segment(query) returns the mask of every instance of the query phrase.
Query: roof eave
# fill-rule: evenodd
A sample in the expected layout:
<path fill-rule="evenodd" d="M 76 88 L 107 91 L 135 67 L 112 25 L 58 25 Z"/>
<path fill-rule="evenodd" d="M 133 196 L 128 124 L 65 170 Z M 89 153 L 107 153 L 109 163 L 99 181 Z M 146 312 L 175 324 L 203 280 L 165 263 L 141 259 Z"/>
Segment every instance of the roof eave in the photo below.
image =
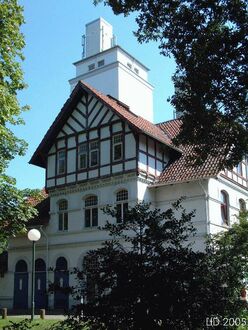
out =
<path fill-rule="evenodd" d="M 155 188 L 165 186 L 177 184 L 187 183 L 199 181 L 213 178 L 217 178 L 217 175 L 210 175 L 212 176 L 207 176 L 196 178 L 188 179 L 177 181 L 172 181 L 166 182 L 156 183 L 152 185 L 148 186 L 148 188 Z"/>

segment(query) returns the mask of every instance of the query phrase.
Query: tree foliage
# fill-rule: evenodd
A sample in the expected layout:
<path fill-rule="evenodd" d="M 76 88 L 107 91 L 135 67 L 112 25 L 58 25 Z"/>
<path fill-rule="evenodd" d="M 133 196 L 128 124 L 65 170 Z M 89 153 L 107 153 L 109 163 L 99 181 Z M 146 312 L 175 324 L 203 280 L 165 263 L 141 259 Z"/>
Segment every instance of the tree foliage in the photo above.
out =
<path fill-rule="evenodd" d="M 151 210 L 149 205 L 144 203 L 138 204 L 127 212 L 124 223 L 117 224 L 113 221 L 109 222 L 103 229 L 109 231 L 110 239 L 103 244 L 101 248 L 90 251 L 86 256 L 83 269 L 74 271 L 78 280 L 78 286 L 71 288 L 78 303 L 74 307 L 67 322 L 78 329 L 87 321 L 91 329 L 125 330 L 130 329 L 207 329 L 206 318 L 216 317 L 222 322 L 224 317 L 229 318 L 239 318 L 246 307 L 240 298 L 240 293 L 245 284 L 243 279 L 247 278 L 248 266 L 248 214 L 243 214 L 239 224 L 234 225 L 233 228 L 209 239 L 205 251 L 194 251 L 192 247 L 195 231 L 192 221 L 195 212 L 187 213 L 178 200 L 165 212 L 156 209 Z M 115 219 L 118 215 L 117 209 L 109 209 L 105 211 Z"/>
<path fill-rule="evenodd" d="M 111 7 L 115 14 L 122 14 L 127 15 L 133 11 L 137 16 L 136 21 L 139 27 L 135 33 L 139 42 L 157 41 L 162 54 L 168 56 L 172 55 L 176 63 L 176 71 L 172 78 L 175 86 L 175 94 L 171 97 L 170 101 L 178 113 L 183 113 L 182 119 L 183 121 L 182 130 L 176 142 L 195 146 L 195 156 L 198 162 L 204 161 L 208 154 L 216 155 L 222 150 L 226 157 L 222 167 L 231 167 L 241 161 L 243 156 L 248 153 L 248 80 L 247 76 L 248 66 L 248 24 L 247 1 L 243 0 L 213 0 L 209 1 L 167 0 L 94 0 L 95 4 L 103 2 Z"/>
<path fill-rule="evenodd" d="M 5 173 L 7 167 L 10 161 L 17 155 L 23 155 L 27 145 L 23 140 L 15 136 L 12 129 L 13 125 L 18 125 L 24 123 L 20 115 L 28 107 L 22 107 L 19 103 L 17 96 L 18 92 L 22 91 L 25 87 L 21 65 L 22 60 L 24 59 L 22 51 L 25 44 L 23 35 L 20 31 L 20 27 L 24 23 L 23 12 L 23 8 L 19 5 L 17 0 L 0 0 L 0 94 L 0 248 L 6 245 L 6 239 L 11 236 L 19 232 L 25 225 L 26 221 L 34 215 L 34 211 L 30 203 L 27 203 L 26 194 L 20 191 L 16 188 L 14 179 L 8 177 Z"/>

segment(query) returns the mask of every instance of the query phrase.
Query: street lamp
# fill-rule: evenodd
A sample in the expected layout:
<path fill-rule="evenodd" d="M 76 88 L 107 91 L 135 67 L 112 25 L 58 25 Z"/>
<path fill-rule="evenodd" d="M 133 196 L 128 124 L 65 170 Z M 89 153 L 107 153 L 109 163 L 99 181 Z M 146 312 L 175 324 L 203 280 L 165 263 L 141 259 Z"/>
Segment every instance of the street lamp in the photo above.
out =
<path fill-rule="evenodd" d="M 39 230 L 35 229 L 31 229 L 28 233 L 28 239 L 33 242 L 32 255 L 32 282 L 31 301 L 31 308 L 32 306 L 31 320 L 35 319 L 34 318 L 35 303 L 34 299 L 35 289 L 35 243 L 40 239 L 41 235 Z"/>

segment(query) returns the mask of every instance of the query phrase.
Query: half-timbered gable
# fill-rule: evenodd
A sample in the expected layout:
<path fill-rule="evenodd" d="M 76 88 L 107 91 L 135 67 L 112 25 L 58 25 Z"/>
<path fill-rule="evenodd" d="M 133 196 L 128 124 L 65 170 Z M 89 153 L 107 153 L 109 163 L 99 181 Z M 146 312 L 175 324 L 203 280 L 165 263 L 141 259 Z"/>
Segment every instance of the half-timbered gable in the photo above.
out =
<path fill-rule="evenodd" d="M 68 119 L 63 125 L 52 146 L 48 153 L 47 180 L 47 188 L 80 182 L 91 179 L 97 179 L 109 175 L 132 171 L 136 171 L 136 141 L 133 132 L 130 130 L 129 125 L 122 120 L 110 109 L 95 97 L 89 94 L 83 95 Z"/>
<path fill-rule="evenodd" d="M 172 144 L 170 140 L 162 130 L 150 122 L 132 113 L 126 105 L 111 97 L 102 94 L 83 82 L 79 82 L 75 89 L 41 143 L 31 160 L 33 164 L 46 167 L 46 188 L 51 189 L 97 179 L 119 174 L 134 172 L 152 180 L 159 176 L 169 160 L 171 152 L 179 152 Z"/>
<path fill-rule="evenodd" d="M 154 181 L 161 173 L 168 163 L 170 159 L 170 150 L 165 146 L 161 143 L 143 134 L 140 134 L 139 139 L 138 160 L 139 158 L 138 166 L 139 174 Z"/>

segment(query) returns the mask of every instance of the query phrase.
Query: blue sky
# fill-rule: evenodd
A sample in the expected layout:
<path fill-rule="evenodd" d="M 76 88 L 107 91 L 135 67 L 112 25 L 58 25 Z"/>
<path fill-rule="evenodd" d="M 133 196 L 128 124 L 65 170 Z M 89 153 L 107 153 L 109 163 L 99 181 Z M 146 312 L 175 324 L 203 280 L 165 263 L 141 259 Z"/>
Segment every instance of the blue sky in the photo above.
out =
<path fill-rule="evenodd" d="M 16 135 L 26 140 L 29 146 L 25 157 L 16 157 L 11 163 L 7 173 L 17 179 L 17 185 L 20 189 L 29 188 L 42 188 L 45 184 L 45 170 L 27 163 L 70 94 L 70 90 L 68 80 L 75 76 L 75 71 L 72 63 L 80 59 L 82 51 L 81 42 L 81 37 L 84 32 L 85 24 L 101 16 L 113 25 L 114 33 L 117 37 L 117 43 L 143 63 L 150 68 L 149 81 L 154 87 L 154 116 L 155 122 L 165 121 L 173 118 L 173 111 L 166 99 L 173 94 L 173 85 L 171 81 L 171 76 L 175 69 L 173 60 L 160 55 L 157 43 L 139 44 L 131 31 L 136 30 L 135 13 L 127 17 L 114 15 L 110 8 L 102 5 L 94 6 L 92 0 L 37 0 L 33 1 L 27 0 L 20 0 L 20 4 L 24 6 L 24 14 L 26 23 L 22 28 L 26 42 L 24 53 L 26 58 L 23 67 L 25 74 L 25 80 L 28 85 L 27 89 L 18 96 L 22 105 L 27 104 L 31 106 L 31 110 L 23 115 L 26 125 L 15 128 Z"/>

